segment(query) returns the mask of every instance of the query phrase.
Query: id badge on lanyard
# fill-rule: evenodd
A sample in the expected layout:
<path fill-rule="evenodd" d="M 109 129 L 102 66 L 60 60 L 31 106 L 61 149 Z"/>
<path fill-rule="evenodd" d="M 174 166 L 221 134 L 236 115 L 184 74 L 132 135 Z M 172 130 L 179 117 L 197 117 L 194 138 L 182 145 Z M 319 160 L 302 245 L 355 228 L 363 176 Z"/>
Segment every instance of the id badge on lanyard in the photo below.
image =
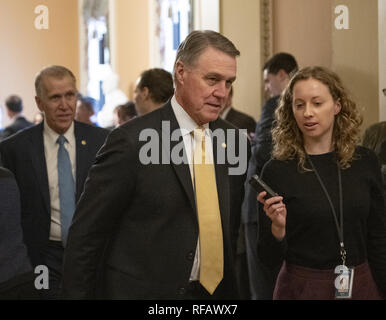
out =
<path fill-rule="evenodd" d="M 349 268 L 344 265 L 339 265 L 335 268 L 334 273 L 338 275 L 334 282 L 335 288 L 335 298 L 340 299 L 350 299 L 352 296 L 353 281 L 354 275 L 354 268 Z"/>
<path fill-rule="evenodd" d="M 338 172 L 339 188 L 340 217 L 340 224 L 339 224 L 336 212 L 331 199 L 323 182 L 319 174 L 314 165 L 309 157 L 307 157 L 315 174 L 327 198 L 330 205 L 335 222 L 340 242 L 340 252 L 342 263 L 342 265 L 338 265 L 335 269 L 333 273 L 338 274 L 334 282 L 335 292 L 335 298 L 340 299 L 349 299 L 352 297 L 352 293 L 354 273 L 354 268 L 350 268 L 345 265 L 346 259 L 346 251 L 344 246 L 343 231 L 343 200 L 342 189 L 341 174 L 339 164 L 337 163 Z"/>

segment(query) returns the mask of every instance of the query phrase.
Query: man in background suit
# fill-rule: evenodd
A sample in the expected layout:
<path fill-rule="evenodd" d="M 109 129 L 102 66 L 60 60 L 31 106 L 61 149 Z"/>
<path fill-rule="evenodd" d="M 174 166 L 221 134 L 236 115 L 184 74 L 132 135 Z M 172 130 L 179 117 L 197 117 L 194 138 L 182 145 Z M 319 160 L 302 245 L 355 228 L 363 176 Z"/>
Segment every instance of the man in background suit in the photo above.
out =
<path fill-rule="evenodd" d="M 159 68 L 154 68 L 143 71 L 137 81 L 137 84 L 134 93 L 134 98 L 135 108 L 138 116 L 141 116 L 151 112 L 163 106 L 172 96 L 174 92 L 172 75 L 167 71 L 163 69 Z"/>
<path fill-rule="evenodd" d="M 95 112 L 94 113 L 94 108 L 93 106 L 96 102 L 96 100 L 91 97 L 83 96 L 79 96 L 77 103 L 75 115 L 75 120 L 84 123 L 92 125 L 96 125 L 91 119 Z"/>
<path fill-rule="evenodd" d="M 13 120 L 12 124 L 6 127 L 0 134 L 0 141 L 23 129 L 29 127 L 34 124 L 30 122 L 22 115 L 23 105 L 22 100 L 19 96 L 15 95 L 11 95 L 6 99 L 5 104 L 7 112 L 8 117 Z"/>
<path fill-rule="evenodd" d="M 221 150 L 230 149 L 241 153 L 240 162 L 248 160 L 249 148 L 247 137 L 238 134 L 233 126 L 218 118 L 219 112 L 224 105 L 233 82 L 236 78 L 236 57 L 240 53 L 227 38 L 214 31 L 193 31 L 178 48 L 174 71 L 175 93 L 171 100 L 163 107 L 120 126 L 111 133 L 91 170 L 82 196 L 78 204 L 69 235 L 69 241 L 65 251 L 64 268 L 64 297 L 72 299 L 88 299 L 98 297 L 113 299 L 215 299 L 238 298 L 238 292 L 234 264 L 246 167 L 238 174 L 230 174 L 232 166 L 227 159 L 221 159 Z M 204 223 L 203 211 L 214 220 L 208 224 Z M 149 162 L 146 150 L 149 144 L 154 148 Z M 219 132 L 219 138 L 211 140 L 210 130 Z M 206 186 L 204 180 L 212 182 L 210 190 L 203 195 Z M 201 162 L 197 154 L 198 149 L 205 155 L 205 162 Z M 236 135 L 234 141 L 227 137 L 227 131 Z M 203 206 L 203 196 L 207 197 L 205 202 L 210 208 Z M 205 151 L 201 140 L 205 134 Z M 150 142 L 146 142 L 148 133 L 152 138 Z M 210 255 L 211 261 L 207 260 L 209 251 L 214 253 Z M 178 162 L 182 153 L 184 161 Z M 213 247 L 220 248 L 213 252 Z M 206 173 L 203 179 L 203 169 Z"/>
<path fill-rule="evenodd" d="M 8 168 L 14 175 L 20 190 L 21 200 L 21 222 L 24 235 L 24 240 L 33 266 L 44 265 L 48 267 L 49 273 L 49 290 L 41 290 L 42 298 L 56 298 L 60 287 L 62 268 L 63 248 L 75 205 L 75 201 L 80 197 L 88 171 L 92 164 L 96 154 L 108 134 L 107 130 L 74 121 L 77 98 L 76 80 L 71 71 L 61 66 L 50 66 L 42 70 L 35 79 L 36 103 L 40 111 L 44 112 L 44 121 L 40 124 L 27 129 L 0 143 L 0 153 L 4 167 Z M 64 154 L 67 167 L 63 170 L 60 160 Z M 63 185 L 63 178 L 72 183 Z M 65 187 L 72 187 L 71 191 L 64 192 Z M 58 172 L 67 172 L 66 175 Z"/>
<path fill-rule="evenodd" d="M 248 136 L 251 138 L 254 136 L 256 127 L 256 121 L 250 116 L 237 110 L 233 106 L 233 87 L 232 87 L 225 106 L 221 113 L 221 118 L 229 122 L 239 129 L 247 129 Z"/>
<path fill-rule="evenodd" d="M 277 107 L 281 92 L 284 90 L 292 76 L 296 73 L 298 66 L 296 60 L 291 54 L 285 53 L 278 53 L 269 59 L 263 66 L 263 73 L 265 88 L 270 97 L 265 103 L 262 108 L 260 119 L 256 128 L 255 139 L 250 160 L 245 188 L 245 196 L 242 208 L 242 218 L 244 227 L 250 283 L 251 297 L 254 300 L 258 299 L 265 300 L 272 299 L 273 288 L 278 270 L 268 270 L 258 261 L 257 248 L 258 230 L 257 193 L 250 185 L 248 181 L 252 175 L 257 174 L 259 175 L 264 165 L 271 157 L 272 145 L 272 136 L 271 131 L 275 116 L 275 111 Z"/>

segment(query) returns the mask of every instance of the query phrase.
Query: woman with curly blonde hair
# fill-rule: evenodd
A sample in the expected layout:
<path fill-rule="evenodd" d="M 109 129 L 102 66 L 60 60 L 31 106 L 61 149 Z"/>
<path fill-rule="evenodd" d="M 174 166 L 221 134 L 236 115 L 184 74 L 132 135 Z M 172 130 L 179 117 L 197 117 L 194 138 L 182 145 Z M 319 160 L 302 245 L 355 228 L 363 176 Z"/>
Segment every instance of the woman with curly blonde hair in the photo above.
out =
<path fill-rule="evenodd" d="M 339 78 L 334 72 L 322 67 L 306 67 L 294 75 L 281 97 L 273 131 L 274 148 L 272 158 L 263 168 L 262 179 L 279 195 L 268 198 L 264 191 L 258 194 L 260 220 L 259 253 L 262 262 L 271 267 L 282 265 L 275 286 L 274 299 L 332 299 L 336 298 L 377 299 L 386 294 L 386 221 L 379 164 L 374 153 L 368 149 L 358 146 L 362 118 Z"/>
<path fill-rule="evenodd" d="M 273 137 L 274 143 L 273 156 L 278 159 L 283 160 L 298 157 L 300 168 L 305 169 L 305 162 L 306 154 L 303 146 L 304 142 L 302 133 L 296 122 L 294 115 L 290 110 L 292 110 L 293 101 L 293 87 L 299 81 L 311 78 L 319 81 L 328 87 L 333 100 L 340 104 L 341 110 L 335 117 L 335 121 L 333 129 L 332 144 L 338 155 L 339 161 L 341 168 L 345 168 L 349 167 L 354 155 L 355 148 L 360 140 L 360 126 L 362 123 L 362 117 L 359 112 L 354 101 L 351 100 L 337 75 L 326 68 L 318 67 L 309 67 L 304 69 L 293 77 L 283 94 L 280 101 L 279 107 L 276 111 L 276 122 L 277 126 L 273 128 Z"/>

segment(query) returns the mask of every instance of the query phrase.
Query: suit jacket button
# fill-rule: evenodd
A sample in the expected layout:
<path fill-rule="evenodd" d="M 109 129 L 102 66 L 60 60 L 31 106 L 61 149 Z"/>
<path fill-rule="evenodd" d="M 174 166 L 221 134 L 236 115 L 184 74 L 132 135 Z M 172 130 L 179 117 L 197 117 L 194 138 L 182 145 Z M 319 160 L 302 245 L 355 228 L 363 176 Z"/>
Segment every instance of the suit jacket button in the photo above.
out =
<path fill-rule="evenodd" d="M 178 294 L 181 295 L 185 295 L 186 293 L 186 288 L 184 287 L 180 287 L 178 290 Z"/>
<path fill-rule="evenodd" d="M 192 251 L 188 253 L 187 258 L 190 262 L 191 261 L 194 259 L 194 251 L 193 253 Z"/>

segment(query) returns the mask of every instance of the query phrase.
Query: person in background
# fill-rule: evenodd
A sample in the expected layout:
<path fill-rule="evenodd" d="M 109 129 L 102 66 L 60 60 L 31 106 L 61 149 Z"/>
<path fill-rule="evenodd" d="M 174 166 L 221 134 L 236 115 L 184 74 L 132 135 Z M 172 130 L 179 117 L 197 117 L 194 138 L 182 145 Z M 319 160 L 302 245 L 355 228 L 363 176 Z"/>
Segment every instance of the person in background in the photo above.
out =
<path fill-rule="evenodd" d="M 257 192 L 249 183 L 250 178 L 255 174 L 259 175 L 264 165 L 271 158 L 272 144 L 272 136 L 271 131 L 274 120 L 274 114 L 278 104 L 279 97 L 288 84 L 293 74 L 299 69 L 296 60 L 291 54 L 285 53 L 278 53 L 269 59 L 263 66 L 263 74 L 266 92 L 271 96 L 264 104 L 261 111 L 261 115 L 255 133 L 252 150 L 252 156 L 248 168 L 248 172 L 245 187 L 245 196 L 242 207 L 242 215 L 246 246 L 251 295 L 251 300 L 268 300 L 272 299 L 274 285 L 277 274 L 279 270 L 267 269 L 259 260 L 257 252 L 258 226 L 257 201 L 256 200 Z"/>
<path fill-rule="evenodd" d="M 11 95 L 6 99 L 5 104 L 8 117 L 12 120 L 12 123 L 3 130 L 0 134 L 0 141 L 12 135 L 21 130 L 32 126 L 34 124 L 27 120 L 22 114 L 23 108 L 23 104 L 22 100 L 19 96 L 15 95 Z"/>
<path fill-rule="evenodd" d="M 0 300 L 38 299 L 38 294 L 34 286 L 35 277 L 27 253 L 27 249 L 23 241 L 23 234 L 21 224 L 20 209 L 20 197 L 17 184 L 13 174 L 7 169 L 0 167 Z"/>
<path fill-rule="evenodd" d="M 233 87 L 232 87 L 226 104 L 224 108 L 220 113 L 220 117 L 234 125 L 237 128 L 242 129 L 246 129 L 249 137 L 251 138 L 254 136 L 256 127 L 256 121 L 250 116 L 237 110 L 233 106 Z"/>
<path fill-rule="evenodd" d="M 368 128 L 366 130 L 363 137 L 362 144 L 363 146 L 368 148 L 374 151 L 378 158 L 381 167 L 383 182 L 384 194 L 386 199 L 386 120 L 372 125 Z"/>
<path fill-rule="evenodd" d="M 134 93 L 134 100 L 135 106 L 138 116 L 142 116 L 143 115 L 151 112 L 159 108 L 165 104 L 173 95 L 174 90 L 173 85 L 173 79 L 170 73 L 163 69 L 157 68 L 147 70 L 143 71 L 137 81 L 136 87 Z"/>
<path fill-rule="evenodd" d="M 96 100 L 90 97 L 82 97 L 81 95 L 77 102 L 75 117 L 75 120 L 84 123 L 92 125 L 96 125 L 91 119 L 91 118 L 94 114 L 94 110 L 93 106 Z"/>
<path fill-rule="evenodd" d="M 24 239 L 33 268 L 39 265 L 47 265 L 49 272 L 49 289 L 39 290 L 43 299 L 54 299 L 58 298 L 61 282 L 63 253 L 67 240 L 68 231 L 75 208 L 75 204 L 83 190 L 85 180 L 97 152 L 105 141 L 108 131 L 104 129 L 74 121 L 78 92 L 76 88 L 76 80 L 72 72 L 63 66 L 49 66 L 40 71 L 35 79 L 36 103 L 40 111 L 44 113 L 44 120 L 41 124 L 25 129 L 0 143 L 0 153 L 3 166 L 10 170 L 14 175 L 20 191 L 21 203 L 21 223 L 23 231 Z"/>
<path fill-rule="evenodd" d="M 381 164 L 382 162 L 380 157 L 382 148 L 381 149 L 382 144 L 386 141 L 386 121 L 384 121 L 372 125 L 367 128 L 363 136 L 362 143 L 363 146 L 368 148 L 374 151 L 378 157 L 380 161 Z"/>
<path fill-rule="evenodd" d="M 126 104 L 117 106 L 114 111 L 115 117 L 114 116 L 115 127 L 117 127 L 133 119 L 137 116 L 135 105 L 132 101 L 130 101 Z"/>
<path fill-rule="evenodd" d="M 276 124 L 273 130 L 273 159 L 266 163 L 260 176 L 278 195 L 270 198 L 265 191 L 258 194 L 260 220 L 259 254 L 262 262 L 270 267 L 281 266 L 274 292 L 274 299 L 332 299 L 342 297 L 356 299 L 379 299 L 386 294 L 386 220 L 380 168 L 374 152 L 358 145 L 362 118 L 355 104 L 348 95 L 340 79 L 334 72 L 322 67 L 308 67 L 299 71 L 292 79 L 283 93 L 275 116 Z M 353 273 L 353 284 L 341 291 L 342 278 L 339 270 L 344 271 L 344 278 L 349 285 Z"/>

